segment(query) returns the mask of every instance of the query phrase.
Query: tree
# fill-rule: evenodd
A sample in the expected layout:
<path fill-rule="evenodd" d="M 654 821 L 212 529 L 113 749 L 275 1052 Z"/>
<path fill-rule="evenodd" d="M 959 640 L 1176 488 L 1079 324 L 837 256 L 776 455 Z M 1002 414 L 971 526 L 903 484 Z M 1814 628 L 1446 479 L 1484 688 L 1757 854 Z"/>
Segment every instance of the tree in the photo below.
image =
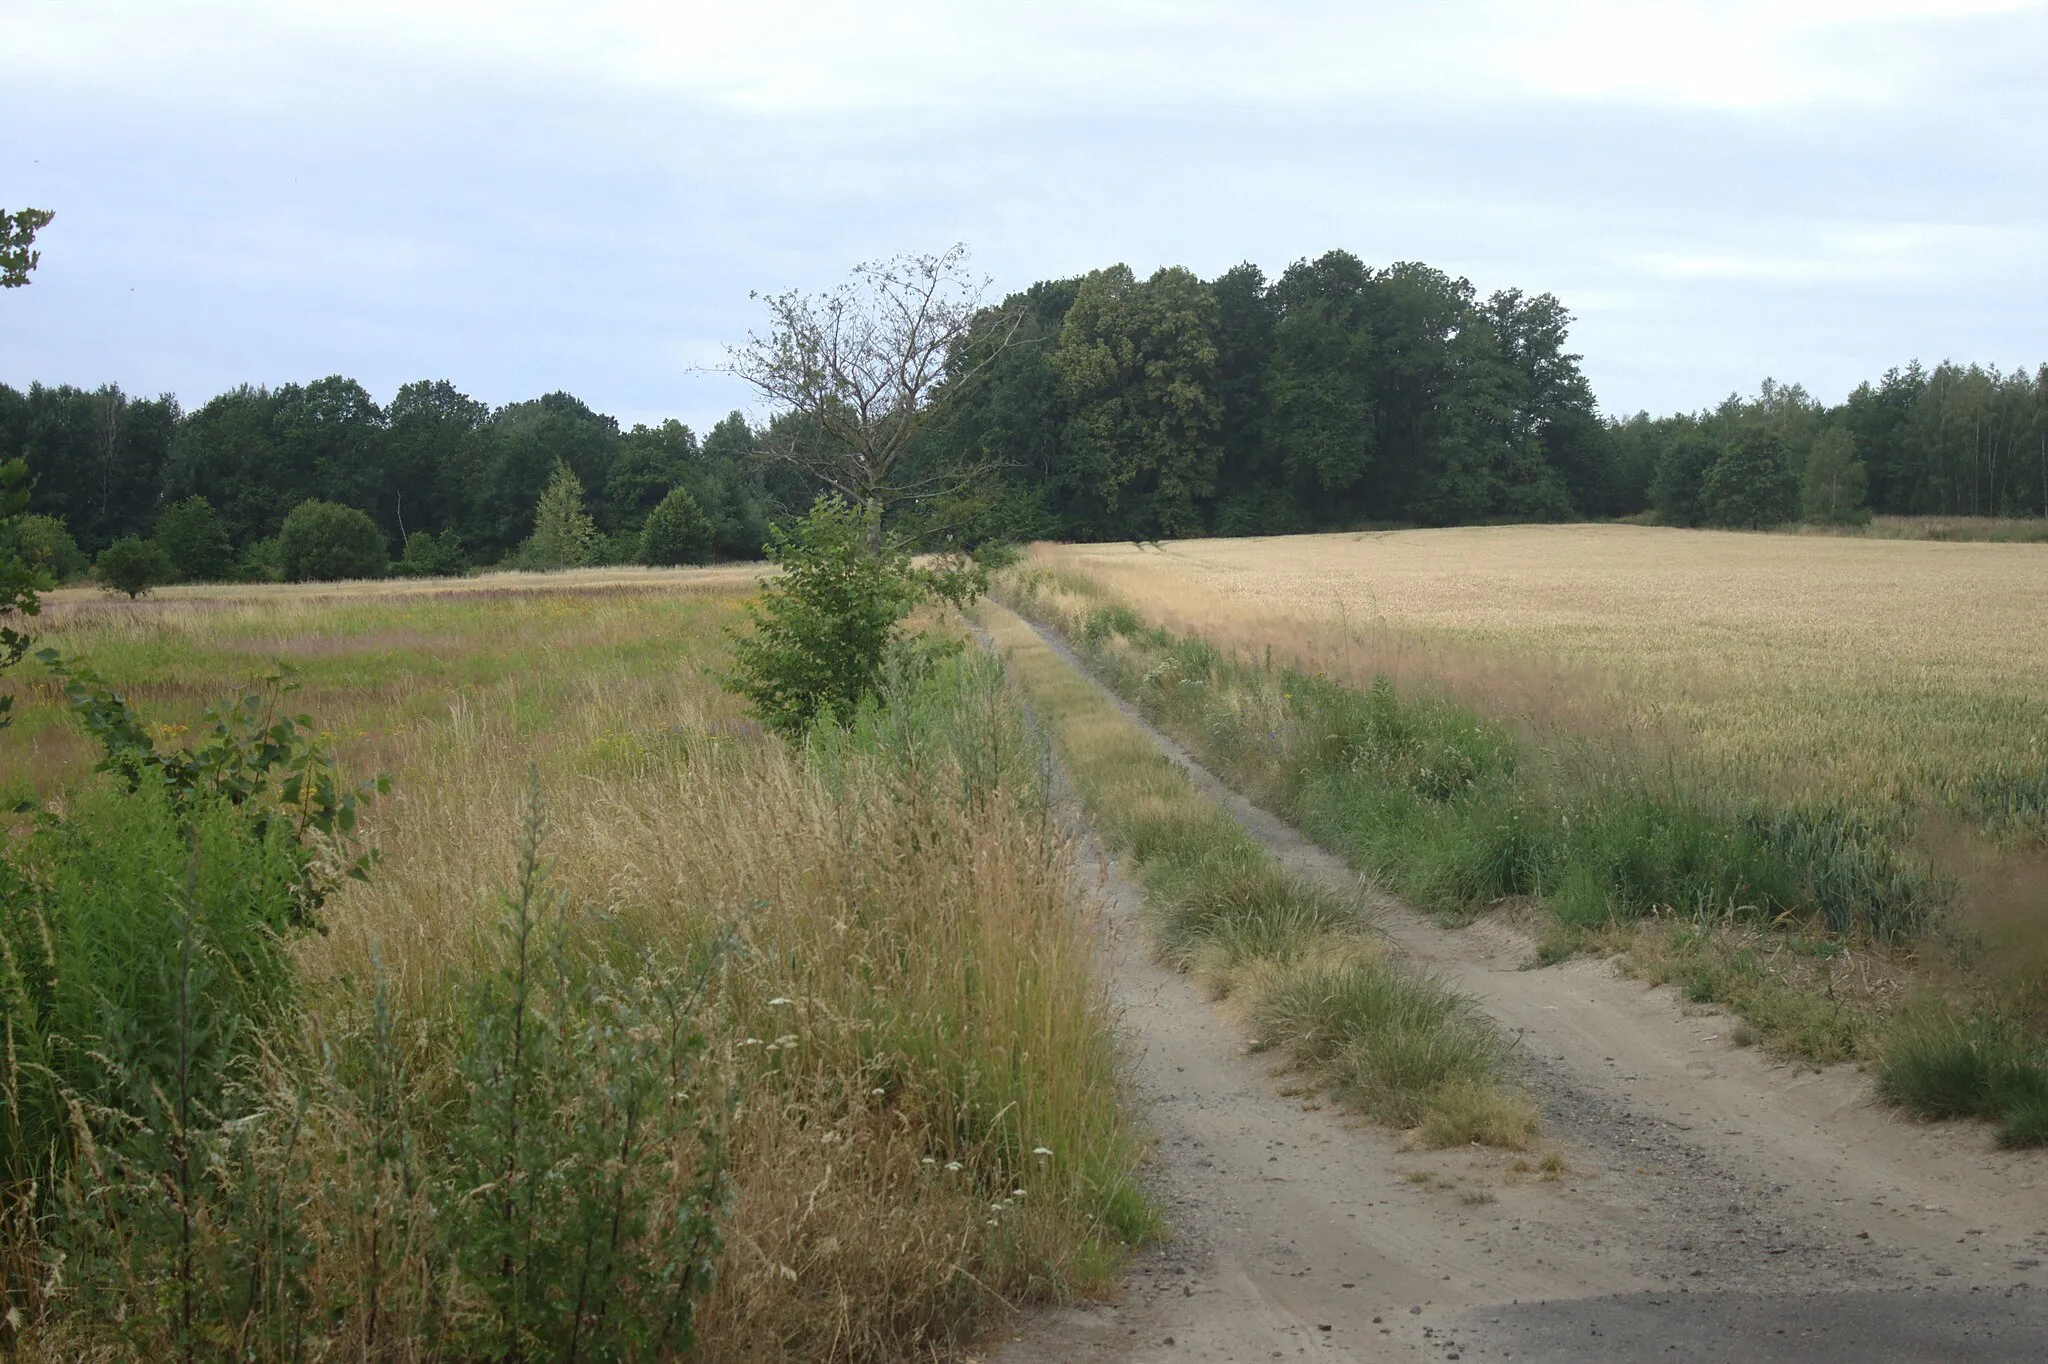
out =
<path fill-rule="evenodd" d="M 1706 519 L 1701 493 L 1708 473 L 1720 457 L 1721 451 L 1710 438 L 1688 419 L 1684 428 L 1671 437 L 1656 461 L 1648 492 L 1651 505 L 1661 523 L 1674 526 L 1697 526 Z"/>
<path fill-rule="evenodd" d="M 639 546 L 639 562 L 651 566 L 669 566 L 708 563 L 713 553 L 713 527 L 687 489 L 675 488 L 649 513 L 642 531 Z"/>
<path fill-rule="evenodd" d="M 469 565 L 457 531 L 444 530 L 439 536 L 429 531 L 415 531 L 406 540 L 403 556 L 395 566 L 395 572 L 407 577 L 442 577 L 461 576 L 468 571 Z"/>
<path fill-rule="evenodd" d="M 822 499 L 787 531 L 771 527 L 768 556 L 783 569 L 746 608 L 753 631 L 733 639 L 734 672 L 724 681 L 728 689 L 746 698 L 765 725 L 788 738 L 799 737 L 815 724 L 847 722 L 865 697 L 874 694 L 901 622 L 918 603 L 934 595 L 962 604 L 981 588 L 980 575 L 970 572 L 919 569 L 906 550 L 877 531 L 878 508 L 855 508 L 839 497 Z"/>
<path fill-rule="evenodd" d="M 29 274 L 39 265 L 40 252 L 32 249 L 37 235 L 55 216 L 52 211 L 32 208 L 25 208 L 12 213 L 0 211 L 0 288 L 19 288 L 29 284 Z"/>
<path fill-rule="evenodd" d="M 278 536 L 278 555 L 284 575 L 290 581 L 331 580 L 379 577 L 385 572 L 389 555 L 384 535 L 367 513 L 356 508 L 314 498 L 299 504 L 286 516 Z"/>
<path fill-rule="evenodd" d="M 1085 277 L 1067 314 L 1051 361 L 1070 414 L 1063 435 L 1071 457 L 1070 477 L 1099 522 L 1112 515 L 1132 536 L 1192 535 L 1203 529 L 1202 503 L 1213 494 L 1221 456 L 1216 302 L 1206 285 L 1185 269 L 1164 268 L 1140 285 L 1126 266 L 1118 265 Z"/>
<path fill-rule="evenodd" d="M 1800 483 L 1791 468 L 1782 440 L 1769 430 L 1753 429 L 1738 436 L 1707 473 L 1702 485 L 1700 499 L 1705 523 L 1730 528 L 1762 529 L 1796 519 L 1799 509 Z"/>
<path fill-rule="evenodd" d="M 15 551 L 31 567 L 40 570 L 57 584 L 82 575 L 90 565 L 62 518 L 43 514 L 31 514 L 21 518 L 15 530 Z"/>
<path fill-rule="evenodd" d="M 566 463 L 557 463 L 555 472 L 536 505 L 533 531 L 519 553 L 520 566 L 531 569 L 548 570 L 588 565 L 594 561 L 600 538 L 595 522 L 584 509 L 582 483 Z"/>
<path fill-rule="evenodd" d="M 901 505 L 955 490 L 983 474 L 983 465 L 913 466 L 913 444 L 942 391 L 955 392 L 985 371 L 1017 324 L 1015 317 L 980 306 L 985 283 L 967 274 L 964 244 L 935 255 L 904 255 L 856 266 L 849 282 L 828 294 L 812 296 L 794 290 L 765 298 L 771 321 L 766 335 L 750 334 L 746 344 L 729 348 L 725 371 L 753 386 L 776 410 L 802 419 L 781 424 L 765 452 L 857 506 L 874 509 L 871 549 L 880 550 L 883 516 Z M 950 358 L 972 352 L 978 359 L 967 369 L 947 368 Z"/>
<path fill-rule="evenodd" d="M 1801 479 L 1801 510 L 1806 520 L 1821 523 L 1846 524 L 1868 520 L 1869 514 L 1865 501 L 1868 484 L 1868 471 L 1864 463 L 1857 459 L 1854 438 L 1846 429 L 1830 428 L 1815 439 Z"/>
<path fill-rule="evenodd" d="M 123 592 L 132 600 L 173 579 L 177 573 L 170 559 L 154 541 L 128 535 L 115 541 L 99 554 L 95 564 L 95 572 L 104 590 Z"/>
<path fill-rule="evenodd" d="M 155 540 L 169 558 L 180 578 L 186 580 L 215 580 L 225 576 L 233 563 L 233 548 L 226 528 L 204 496 L 195 495 L 167 506 L 157 518 Z"/>
<path fill-rule="evenodd" d="M 46 573 L 22 554 L 19 532 L 28 505 L 31 488 L 27 464 L 19 459 L 0 461 L 0 672 L 16 664 L 26 652 L 30 641 L 26 632 L 17 628 L 13 619 L 37 616 L 40 610 L 39 592 L 51 585 Z M 0 697 L 0 728 L 5 728 L 11 719 L 12 697 Z"/>

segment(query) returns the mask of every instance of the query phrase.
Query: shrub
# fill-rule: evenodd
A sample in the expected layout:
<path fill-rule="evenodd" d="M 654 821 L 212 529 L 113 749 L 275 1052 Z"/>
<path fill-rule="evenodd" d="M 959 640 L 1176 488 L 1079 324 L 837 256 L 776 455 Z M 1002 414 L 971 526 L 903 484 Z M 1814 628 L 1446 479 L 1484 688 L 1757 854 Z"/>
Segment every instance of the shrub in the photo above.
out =
<path fill-rule="evenodd" d="M 734 670 L 725 685 L 748 700 L 763 723 L 787 737 L 797 737 L 817 723 L 845 723 L 875 688 L 902 621 L 918 603 L 934 595 L 961 603 L 979 588 L 980 576 L 972 571 L 933 571 L 916 568 L 906 550 L 880 540 L 874 513 L 828 497 L 786 531 L 772 529 L 768 556 L 784 570 L 746 610 L 754 631 L 734 639 Z"/>
<path fill-rule="evenodd" d="M 359 509 L 316 499 L 300 503 L 286 516 L 278 537 L 278 557 L 284 577 L 292 581 L 331 580 L 379 577 L 386 571 L 388 559 L 385 538 L 372 519 Z"/>
<path fill-rule="evenodd" d="M 552 477 L 536 505 L 534 531 L 518 552 L 517 561 L 521 568 L 542 571 L 584 566 L 594 562 L 599 552 L 601 538 L 594 521 L 584 509 L 582 484 L 567 464 L 558 460 Z"/>
<path fill-rule="evenodd" d="M 438 535 L 427 531 L 415 532 L 406 538 L 403 556 L 394 567 L 398 574 L 410 577 L 451 577 L 467 574 L 469 564 L 458 534 L 452 528 Z"/>
<path fill-rule="evenodd" d="M 695 993 L 679 976 L 645 961 L 633 974 L 573 952 L 563 897 L 545 892 L 540 856 L 542 824 L 537 793 L 530 794 L 515 893 L 507 898 L 499 961 L 469 987 L 463 1006 L 468 1035 L 460 1066 L 466 1112 L 453 1137 L 442 1220 L 457 1264 L 490 1302 L 493 1317 L 469 1333 L 477 1358 L 665 1358 L 690 1351 L 695 1302 L 709 1286 L 725 1187 L 716 1126 L 706 1112 L 697 1065 L 705 1044 L 690 1015 Z"/>
<path fill-rule="evenodd" d="M 1695 429 L 1682 433 L 1660 457 L 1648 491 L 1651 505 L 1661 523 L 1677 526 L 1696 526 L 1706 519 L 1702 499 L 1703 483 L 1721 453 L 1705 434 Z"/>
<path fill-rule="evenodd" d="M 11 1116 L 0 1135 L 6 1177 L 16 1185 L 48 1165 L 53 1150 L 68 1145 L 67 1117 L 73 1098 L 121 1115 L 148 1110 L 153 1088 L 181 1089 L 191 1102 L 217 1109 L 232 1061 L 251 1053 L 252 1025 L 270 1016 L 292 992 L 293 972 L 283 944 L 301 918 L 298 893 L 302 868 L 287 824 L 276 820 L 260 828 L 217 792 L 180 801 L 161 775 L 151 774 L 130 790 L 102 785 L 74 793 L 66 818 L 42 824 L 18 853 L 17 870 L 0 882 L 0 956 L 10 967 L 0 982 L 0 1016 L 16 1051 L 6 1076 Z"/>
<path fill-rule="evenodd" d="M 225 577 L 233 562 L 233 551 L 228 533 L 205 496 L 194 495 L 165 508 L 158 516 L 155 539 L 173 565 L 179 578 L 187 580 L 212 580 Z"/>
<path fill-rule="evenodd" d="M 1855 441 L 1850 431 L 1838 429 L 1824 432 L 1815 440 L 1801 478 L 1801 510 L 1807 521 L 1834 524 L 1860 524 L 1871 519 L 1865 500 L 1868 486 L 1868 467 L 1855 457 Z"/>
<path fill-rule="evenodd" d="M 89 563 L 60 517 L 36 514 L 21 517 L 14 528 L 14 551 L 30 568 L 39 570 L 58 583 L 84 575 Z"/>
<path fill-rule="evenodd" d="M 233 576 L 238 582 L 281 582 L 285 575 L 278 537 L 266 537 L 250 543 L 232 569 Z"/>
<path fill-rule="evenodd" d="M 1707 472 L 1700 493 L 1702 519 L 1710 525 L 1732 528 L 1762 529 L 1794 520 L 1798 516 L 1800 487 L 1782 442 L 1773 434 L 1759 431 L 1744 433 L 1734 441 Z"/>
<path fill-rule="evenodd" d="M 27 465 L 22 460 L 0 461 L 0 671 L 15 665 L 26 652 L 30 642 L 28 635 L 15 625 L 15 619 L 35 616 L 40 612 L 39 591 L 49 585 L 48 575 L 19 552 L 18 529 L 23 520 L 29 494 Z M 11 719 L 12 696 L 0 697 L 0 728 L 5 728 Z"/>
<path fill-rule="evenodd" d="M 639 546 L 639 562 L 651 566 L 667 566 L 708 563 L 713 554 L 713 527 L 687 489 L 678 487 L 670 491 L 649 514 L 642 531 Z"/>
<path fill-rule="evenodd" d="M 176 577 L 175 565 L 155 542 L 130 536 L 118 539 L 101 552 L 95 563 L 95 572 L 104 590 L 125 593 L 133 600 Z"/>

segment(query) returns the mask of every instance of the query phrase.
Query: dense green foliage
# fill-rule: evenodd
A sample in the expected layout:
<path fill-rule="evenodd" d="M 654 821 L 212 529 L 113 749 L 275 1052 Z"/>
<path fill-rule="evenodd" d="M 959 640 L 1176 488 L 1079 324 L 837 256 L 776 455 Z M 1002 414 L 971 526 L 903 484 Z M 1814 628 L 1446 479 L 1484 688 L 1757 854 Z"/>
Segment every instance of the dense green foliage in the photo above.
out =
<path fill-rule="evenodd" d="M 36 514 L 22 517 L 13 529 L 14 552 L 31 567 L 44 573 L 57 583 L 62 583 L 82 575 L 90 565 L 62 521 L 52 516 Z"/>
<path fill-rule="evenodd" d="M 203 496 L 194 495 L 167 506 L 157 518 L 155 540 L 169 558 L 179 578 L 197 581 L 215 580 L 227 575 L 233 563 L 233 548 L 226 527 Z"/>
<path fill-rule="evenodd" d="M 391 552 L 422 532 L 455 537 L 468 560 L 491 564 L 512 556 L 533 531 L 535 507 L 560 462 L 569 465 L 585 488 L 589 511 L 603 536 L 627 536 L 628 558 L 647 513 L 674 487 L 688 488 L 713 525 L 716 557 L 757 559 L 765 538 L 773 481 L 750 461 L 757 435 L 737 413 L 720 423 L 701 444 L 688 427 L 674 421 L 627 430 L 564 393 L 490 410 L 443 382 L 409 383 L 383 408 L 359 384 L 339 376 L 275 389 L 239 387 L 188 412 L 173 398 L 133 399 L 112 385 L 97 390 L 31 385 L 25 393 L 0 384 L 0 458 L 23 456 L 32 476 L 32 511 L 59 518 L 88 555 L 124 536 L 151 537 L 165 509 L 204 496 L 232 547 L 233 560 L 220 576 L 261 576 L 276 560 L 261 544 L 278 536 L 287 512 L 311 498 L 353 507 L 373 519 Z"/>
<path fill-rule="evenodd" d="M 900 624 L 918 603 L 934 596 L 961 602 L 978 590 L 979 573 L 972 570 L 931 570 L 917 567 L 906 549 L 885 539 L 879 550 L 873 545 L 876 513 L 872 508 L 853 508 L 837 497 L 823 499 L 788 529 L 771 529 L 768 556 L 783 569 L 746 608 L 752 630 L 735 638 L 729 689 L 746 698 L 764 725 L 789 737 L 799 737 L 816 724 L 846 723 L 864 699 L 875 694 L 892 651 L 903 646 Z"/>
<path fill-rule="evenodd" d="M 2048 511 L 2048 373 L 1949 364 L 1891 370 L 1831 407 L 1778 382 L 1697 413 L 1602 418 L 1569 341 L 1570 314 L 1555 296 L 1504 289 L 1482 297 L 1469 282 L 1412 261 L 1379 268 L 1335 250 L 1291 265 L 1274 281 L 1248 263 L 1207 281 L 1174 266 L 1142 279 L 1123 264 L 1029 287 L 963 333 L 890 486 L 909 490 L 886 510 L 892 529 L 932 547 L 1040 537 L 1098 539 L 1285 532 L 1349 526 L 1616 517 L 1651 512 L 1670 525 L 1764 525 L 1799 516 L 1849 523 L 1871 514 L 2040 516 Z M 86 553 L 154 530 L 163 510 L 204 496 L 247 576 L 270 566 L 262 548 L 294 506 L 313 498 L 364 511 L 394 548 L 414 533 L 454 534 L 475 563 L 508 562 L 535 532 L 535 510 L 562 465 L 579 481 L 592 528 L 591 562 L 636 559 L 648 514 L 674 489 L 686 490 L 712 526 L 712 558 L 758 558 L 770 519 L 796 515 L 829 489 L 830 440 L 814 418 L 782 411 L 760 432 L 735 412 L 702 439 L 677 421 L 627 430 L 564 392 L 491 410 L 443 381 L 407 383 L 384 408 L 356 381 L 333 375 L 304 385 L 233 389 L 186 413 L 175 399 L 133 400 L 116 388 L 0 388 L 0 457 L 22 455 L 35 477 L 33 511 L 59 517 Z M 1778 441 L 1779 459 L 1758 462 L 1743 440 L 1760 432 Z M 1746 452 L 1728 466 L 1709 504 L 1708 473 L 1740 444 Z M 764 449 L 811 451 L 811 463 L 761 457 Z"/>
<path fill-rule="evenodd" d="M 20 460 L 0 461 L 0 672 L 16 665 L 26 653 L 31 642 L 25 628 L 28 618 L 40 614 L 39 592 L 51 585 L 50 575 L 29 557 L 22 535 L 29 498 L 27 466 Z M 0 696 L 0 729 L 8 724 L 14 698 Z"/>
<path fill-rule="evenodd" d="M 566 462 L 558 463 L 535 508 L 532 533 L 518 551 L 518 564 L 527 569 L 550 570 L 585 566 L 597 561 L 601 552 L 601 537 L 594 520 L 584 508 L 584 486 Z"/>
<path fill-rule="evenodd" d="M 458 533 L 451 530 L 437 535 L 430 531 L 416 531 L 407 538 L 403 555 L 394 566 L 394 571 L 403 576 L 420 577 L 460 576 L 468 570 L 469 564 Z"/>
<path fill-rule="evenodd" d="M 1746 431 L 1731 441 L 1701 481 L 1700 502 L 1705 519 L 1713 525 L 1734 528 L 1763 529 L 1797 519 L 1800 511 L 1800 484 L 1779 438 L 1769 431 Z"/>
<path fill-rule="evenodd" d="M 710 562 L 714 547 L 714 533 L 711 524 L 687 489 L 679 487 L 669 492 L 647 516 L 638 547 L 638 561 L 649 566 L 670 566 Z"/>
<path fill-rule="evenodd" d="M 30 275 L 38 265 L 40 253 L 33 249 L 36 236 L 55 216 L 51 210 L 24 208 L 10 213 L 0 209 L 0 288 L 14 288 L 27 286 Z"/>
<path fill-rule="evenodd" d="M 117 540 L 100 552 L 94 566 L 96 576 L 105 590 L 122 592 L 134 599 L 175 578 L 176 570 L 170 558 L 155 541 L 127 535 Z"/>
<path fill-rule="evenodd" d="M 285 518 L 277 538 L 279 562 L 286 579 L 297 581 L 379 577 L 387 567 L 386 543 L 382 534 L 368 515 L 356 508 L 313 498 L 297 505 Z"/>
<path fill-rule="evenodd" d="M 2033 373 L 1944 363 L 1930 371 L 1917 364 L 1887 372 L 1878 382 L 1859 385 L 1842 403 L 1829 407 L 1798 387 L 1766 381 L 1755 398 L 1730 397 L 1711 411 L 1653 419 L 1644 413 L 1610 425 L 1611 456 L 1618 478 L 1638 488 L 1660 520 L 1676 525 L 1755 524 L 1756 498 L 1738 497 L 1725 521 L 1702 500 L 1708 472 L 1723 455 L 1754 435 L 1773 438 L 1798 494 L 1793 511 L 1780 516 L 1785 495 L 1782 471 L 1756 463 L 1750 467 L 1770 485 L 1761 502 L 1777 520 L 1799 514 L 1821 522 L 1855 522 L 1872 514 L 2038 516 L 2048 512 L 2048 365 Z"/>

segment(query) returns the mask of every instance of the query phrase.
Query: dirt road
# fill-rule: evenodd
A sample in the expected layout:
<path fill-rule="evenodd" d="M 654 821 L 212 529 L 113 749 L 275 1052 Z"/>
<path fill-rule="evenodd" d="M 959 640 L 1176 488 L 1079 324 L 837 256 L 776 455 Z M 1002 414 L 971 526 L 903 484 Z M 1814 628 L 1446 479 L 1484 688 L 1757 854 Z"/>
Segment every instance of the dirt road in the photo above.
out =
<path fill-rule="evenodd" d="M 1560 1180 L 1512 1171 L 1502 1152 L 1404 1152 L 1395 1135 L 1360 1125 L 1300 1095 L 1188 981 L 1152 964 L 1137 937 L 1138 891 L 1101 857 L 1095 861 L 1112 931 L 1105 949 L 1142 1100 L 1160 1142 L 1151 1175 L 1175 1230 L 1174 1240 L 1139 1257 L 1121 1303 L 1036 1314 L 993 1357 L 1002 1364 L 1175 1360 L 1512 1360 L 1985 1361 L 2048 1359 L 2048 1158 L 1995 1151 L 1981 1126 L 1911 1124 L 1876 1105 L 1858 1073 L 1780 1065 L 1729 1042 L 1727 1017 L 1694 1011 L 1591 960 L 1530 971 L 1531 943 L 1497 922 L 1448 931 L 1390 899 L 1374 903 L 1381 925 L 1412 963 L 1439 972 L 1477 999 L 1517 1045 L 1526 1082 L 1569 1169 Z M 1267 813 L 1251 807 L 1156 732 L 1153 736 L 1287 865 L 1307 875 L 1355 885 L 1356 874 Z"/>

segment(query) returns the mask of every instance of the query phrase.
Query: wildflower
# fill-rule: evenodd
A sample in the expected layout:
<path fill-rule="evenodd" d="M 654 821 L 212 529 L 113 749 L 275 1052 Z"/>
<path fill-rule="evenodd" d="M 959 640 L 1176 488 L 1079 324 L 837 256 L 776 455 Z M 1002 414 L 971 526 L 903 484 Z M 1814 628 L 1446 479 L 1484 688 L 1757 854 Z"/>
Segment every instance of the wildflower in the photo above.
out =
<path fill-rule="evenodd" d="M 790 998 L 784 997 L 776 997 L 769 1000 L 768 1004 L 772 1007 L 788 1006 L 793 1002 Z"/>
<path fill-rule="evenodd" d="M 957 1172 L 964 1168 L 958 1160 L 947 1162 L 945 1169 L 951 1172 Z"/>
<path fill-rule="evenodd" d="M 1053 1155 L 1052 1150 L 1044 1146 L 1039 1146 L 1033 1149 L 1032 1155 L 1044 1157 L 1049 1157 Z"/>

